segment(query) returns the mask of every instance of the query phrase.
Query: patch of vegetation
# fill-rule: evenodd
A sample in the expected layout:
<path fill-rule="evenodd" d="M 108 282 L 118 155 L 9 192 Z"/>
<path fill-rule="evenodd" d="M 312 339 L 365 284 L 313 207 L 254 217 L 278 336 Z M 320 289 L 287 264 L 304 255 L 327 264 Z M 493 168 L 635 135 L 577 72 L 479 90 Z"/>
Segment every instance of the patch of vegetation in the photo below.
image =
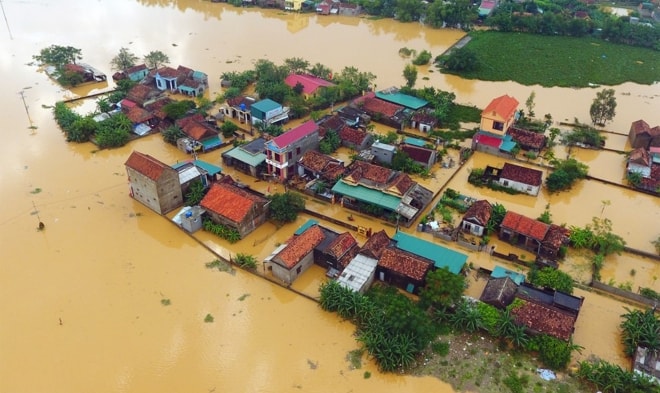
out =
<path fill-rule="evenodd" d="M 656 393 L 660 392 L 660 387 L 649 378 L 637 373 L 622 369 L 620 366 L 600 360 L 595 362 L 585 361 L 579 362 L 577 376 L 591 385 L 604 392 L 621 392 L 625 393 L 650 392 Z"/>
<path fill-rule="evenodd" d="M 641 295 L 650 299 L 659 300 L 660 300 L 660 292 L 658 292 L 650 288 L 644 287 L 640 287 L 639 290 L 640 295 Z"/>
<path fill-rule="evenodd" d="M 623 320 L 620 324 L 622 332 L 622 341 L 624 345 L 624 352 L 629 357 L 633 356 L 638 346 L 642 346 L 652 351 L 660 350 L 660 337 L 657 332 L 660 332 L 660 319 L 657 318 L 653 309 L 648 309 L 644 311 L 625 308 L 627 312 L 621 316 Z"/>
<path fill-rule="evenodd" d="M 240 253 L 238 253 L 234 259 L 233 257 L 233 261 L 240 267 L 247 270 L 252 270 L 256 269 L 257 265 L 257 260 L 254 256 L 246 254 Z"/>
<path fill-rule="evenodd" d="M 581 38 L 549 35 L 545 36 L 520 33 L 510 33 L 491 31 L 475 31 L 470 33 L 472 39 L 465 47 L 474 53 L 478 63 L 489 65 L 472 70 L 451 71 L 444 67 L 443 72 L 459 73 L 463 78 L 493 81 L 506 81 L 510 80 L 526 85 L 538 84 L 548 87 L 554 86 L 569 87 L 588 87 L 590 83 L 606 85 L 617 85 L 627 82 L 632 82 L 649 85 L 658 80 L 657 68 L 654 64 L 660 64 L 660 51 L 617 44 L 587 37 Z M 502 56 L 501 47 L 507 48 L 507 56 Z M 511 67 L 511 59 L 515 59 L 516 67 Z"/>
<path fill-rule="evenodd" d="M 427 50 L 423 50 L 412 60 L 412 64 L 417 65 L 425 65 L 429 63 L 432 57 L 432 53 Z"/>
<path fill-rule="evenodd" d="M 214 322 L 214 318 L 211 314 L 207 314 L 204 319 L 205 324 L 206 323 L 210 323 Z"/>
<path fill-rule="evenodd" d="M 271 196 L 270 197 L 270 217 L 278 223 L 286 223 L 295 221 L 299 213 L 305 209 L 305 201 L 301 195 L 290 191 L 283 193 L 277 193 Z"/>
<path fill-rule="evenodd" d="M 234 273 L 234 271 L 230 263 L 218 259 L 214 260 L 205 264 L 205 267 L 209 269 L 217 269 L 222 272 L 225 272 Z"/>
<path fill-rule="evenodd" d="M 564 190 L 569 190 L 576 181 L 587 177 L 589 168 L 586 164 L 579 162 L 573 158 L 570 158 L 566 160 L 554 160 L 552 163 L 555 169 L 546 179 L 546 186 L 550 192 L 556 192 Z"/>
<path fill-rule="evenodd" d="M 171 300 L 168 298 L 162 298 L 160 302 L 161 302 L 161 305 L 166 306 L 172 305 L 171 304 Z"/>
<path fill-rule="evenodd" d="M 448 342 L 440 341 L 435 341 L 431 344 L 431 348 L 432 352 L 440 356 L 447 356 L 449 353 L 450 348 L 450 344 Z"/>
<path fill-rule="evenodd" d="M 203 222 L 203 229 L 214 234 L 215 235 L 228 241 L 231 243 L 235 243 L 241 239 L 240 233 L 236 229 L 220 224 L 215 223 L 209 219 L 205 219 Z"/>
<path fill-rule="evenodd" d="M 362 358 L 364 353 L 364 349 L 354 349 L 356 350 L 349 351 L 346 357 L 350 364 L 352 370 L 353 369 L 360 369 L 362 366 Z"/>
<path fill-rule="evenodd" d="M 36 188 L 35 188 L 31 191 L 29 192 L 32 194 L 38 194 L 42 192 L 42 189 L 38 187 Z"/>
<path fill-rule="evenodd" d="M 243 301 L 249 297 L 251 295 L 248 293 L 246 293 L 242 295 L 238 298 L 239 301 Z"/>
<path fill-rule="evenodd" d="M 529 282 L 538 287 L 548 287 L 565 293 L 572 294 L 573 290 L 574 282 L 570 275 L 557 269 L 549 267 L 547 267 L 540 269 L 534 268 L 529 272 L 528 277 Z"/>
<path fill-rule="evenodd" d="M 591 127 L 584 125 L 577 125 L 572 131 L 564 133 L 561 138 L 561 143 L 568 145 L 575 145 L 580 144 L 595 148 L 601 149 L 605 144 L 606 137 L 602 135 L 599 131 Z"/>
<path fill-rule="evenodd" d="M 363 375 L 364 380 L 365 379 L 369 379 L 371 377 L 371 373 L 369 371 L 365 371 Z"/>

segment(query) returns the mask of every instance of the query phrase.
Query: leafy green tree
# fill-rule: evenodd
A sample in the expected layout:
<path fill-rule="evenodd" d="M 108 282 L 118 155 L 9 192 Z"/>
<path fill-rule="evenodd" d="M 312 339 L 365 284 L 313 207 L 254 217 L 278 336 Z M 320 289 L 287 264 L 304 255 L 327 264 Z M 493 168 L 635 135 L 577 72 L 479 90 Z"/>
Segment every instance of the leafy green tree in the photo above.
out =
<path fill-rule="evenodd" d="M 305 201 L 301 195 L 288 191 L 284 193 L 276 193 L 270 197 L 270 215 L 276 222 L 283 223 L 291 222 L 295 221 L 299 213 L 305 209 Z"/>
<path fill-rule="evenodd" d="M 164 65 L 169 63 L 170 61 L 169 57 L 161 51 L 157 50 L 156 51 L 152 51 L 148 53 L 148 54 L 144 56 L 144 62 L 146 66 L 150 69 L 157 69 Z"/>
<path fill-rule="evenodd" d="M 76 64 L 76 60 L 82 59 L 82 50 L 71 46 L 50 45 L 49 47 L 42 49 L 38 55 L 34 55 L 33 59 L 42 63 L 51 65 L 60 70 L 67 64 Z"/>
<path fill-rule="evenodd" d="M 570 361 L 572 352 L 576 350 L 580 351 L 583 347 L 576 345 L 571 341 L 567 342 L 548 335 L 542 334 L 533 339 L 535 348 L 538 348 L 539 359 L 548 367 L 554 370 L 564 370 Z"/>
<path fill-rule="evenodd" d="M 106 113 L 111 111 L 113 107 L 112 103 L 109 101 L 107 97 L 99 98 L 96 102 L 97 106 L 97 110 L 101 113 Z"/>
<path fill-rule="evenodd" d="M 634 187 L 638 187 L 641 183 L 643 179 L 643 175 L 639 172 L 631 171 L 629 173 L 628 171 L 626 178 L 630 185 Z"/>
<path fill-rule="evenodd" d="M 626 313 L 621 316 L 623 319 L 620 325 L 622 332 L 622 341 L 624 345 L 624 351 L 627 356 L 632 357 L 637 347 L 642 346 L 647 348 L 652 351 L 656 350 L 660 350 L 660 320 L 655 315 L 655 310 L 650 308 L 645 310 L 632 310 L 625 307 Z"/>
<path fill-rule="evenodd" d="M 571 276 L 564 272 L 554 268 L 546 267 L 541 269 L 533 268 L 528 275 L 529 282 L 538 287 L 548 287 L 566 293 L 572 294 L 574 285 L 574 282 Z"/>
<path fill-rule="evenodd" d="M 297 57 L 289 58 L 284 60 L 284 63 L 287 68 L 289 73 L 297 74 L 306 72 L 310 65 L 308 61 Z"/>
<path fill-rule="evenodd" d="M 432 58 L 432 53 L 427 50 L 423 50 L 412 60 L 412 64 L 417 65 L 426 65 L 430 62 Z"/>
<path fill-rule="evenodd" d="M 176 146 L 178 139 L 186 137 L 186 135 L 181 128 L 175 125 L 172 125 L 162 131 L 162 135 L 165 142 Z"/>
<path fill-rule="evenodd" d="M 467 47 L 453 49 L 444 62 L 443 66 L 446 69 L 453 72 L 469 72 L 476 71 L 481 66 L 476 52 Z"/>
<path fill-rule="evenodd" d="M 446 267 L 441 269 L 437 269 L 427 274 L 426 280 L 426 284 L 421 291 L 420 300 L 423 306 L 439 309 L 450 307 L 460 301 L 466 286 L 465 279 L 463 275 L 451 273 Z"/>
<path fill-rule="evenodd" d="M 405 23 L 419 20 L 420 17 L 423 11 L 423 3 L 416 0 L 396 0 L 396 18 L 401 22 Z"/>
<path fill-rule="evenodd" d="M 222 132 L 223 137 L 228 138 L 233 137 L 235 132 L 240 128 L 234 123 L 230 121 L 225 121 L 220 128 L 221 134 Z"/>
<path fill-rule="evenodd" d="M 534 109 L 535 105 L 535 95 L 536 97 L 535 91 L 532 91 L 528 97 L 525 103 L 525 104 L 527 111 L 527 116 L 531 119 L 533 119 L 535 115 Z"/>
<path fill-rule="evenodd" d="M 320 63 L 316 63 L 309 69 L 309 73 L 317 77 L 330 80 L 331 78 L 332 80 L 332 70 L 328 67 Z"/>
<path fill-rule="evenodd" d="M 121 47 L 119 52 L 111 61 L 111 66 L 113 70 L 125 72 L 129 68 L 135 66 L 138 59 L 139 58 L 128 49 L 129 48 Z"/>
<path fill-rule="evenodd" d="M 384 136 L 380 136 L 379 138 L 381 143 L 390 144 L 394 144 L 395 142 L 396 144 L 399 139 L 399 135 L 395 132 L 397 131 L 390 131 Z"/>
<path fill-rule="evenodd" d="M 74 87 L 84 82 L 83 76 L 76 72 L 66 71 L 62 71 L 57 78 L 57 80 L 61 85 L 66 87 L 70 86 Z"/>
<path fill-rule="evenodd" d="M 91 137 L 95 134 L 98 128 L 98 123 L 90 116 L 84 116 L 86 117 L 81 117 L 76 120 L 67 131 L 67 141 L 78 142 L 85 142 L 89 141 Z"/>
<path fill-rule="evenodd" d="M 406 82 L 406 86 L 410 88 L 412 88 L 415 84 L 417 79 L 418 73 L 418 71 L 416 67 L 412 64 L 407 64 L 404 68 L 403 72 L 403 76 Z"/>
<path fill-rule="evenodd" d="M 546 185 L 551 192 L 555 192 L 570 189 L 575 181 L 586 177 L 588 173 L 588 165 L 579 162 L 573 158 L 561 161 L 556 159 L 555 165 L 555 169 L 546 179 Z"/>
<path fill-rule="evenodd" d="M 487 225 L 488 229 L 488 233 L 491 234 L 499 230 L 499 228 L 507 212 L 506 208 L 501 204 L 496 202 L 492 205 L 491 216 Z"/>
<path fill-rule="evenodd" d="M 174 101 L 164 105 L 162 109 L 168 118 L 172 120 L 177 120 L 185 117 L 188 112 L 189 111 L 196 108 L 195 102 L 191 100 L 182 100 L 180 101 Z"/>
<path fill-rule="evenodd" d="M 602 91 L 597 93 L 596 97 L 593 101 L 590 108 L 590 114 L 593 124 L 604 126 L 606 122 L 610 121 L 615 117 L 617 104 L 614 89 L 603 89 Z"/>
<path fill-rule="evenodd" d="M 336 151 L 341 144 L 341 140 L 337 132 L 333 130 L 329 130 L 326 134 L 323 139 L 319 144 L 319 151 L 324 154 L 331 154 Z"/>
<path fill-rule="evenodd" d="M 185 202 L 187 206 L 194 206 L 199 204 L 205 195 L 206 190 L 203 184 L 200 180 L 195 180 L 197 181 L 192 182 L 185 196 Z"/>

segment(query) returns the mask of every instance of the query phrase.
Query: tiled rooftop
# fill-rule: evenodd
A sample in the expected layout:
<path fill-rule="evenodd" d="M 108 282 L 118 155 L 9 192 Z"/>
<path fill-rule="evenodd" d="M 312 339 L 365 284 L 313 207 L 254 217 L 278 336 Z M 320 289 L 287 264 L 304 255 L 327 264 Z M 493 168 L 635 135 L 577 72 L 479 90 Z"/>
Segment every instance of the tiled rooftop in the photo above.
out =
<path fill-rule="evenodd" d="M 379 113 L 386 117 L 392 117 L 404 109 L 404 107 L 399 105 L 395 104 L 379 99 L 375 97 L 375 93 L 371 92 L 355 100 L 356 103 L 364 110 L 371 113 Z"/>
<path fill-rule="evenodd" d="M 400 146 L 400 150 L 408 154 L 411 159 L 417 162 L 428 164 L 434 152 L 434 150 L 422 147 L 411 145 L 405 144 Z"/>
<path fill-rule="evenodd" d="M 467 210 L 462 219 L 474 218 L 481 224 L 484 226 L 487 224 L 491 216 L 492 208 L 491 204 L 486 200 L 480 200 L 473 203 Z"/>
<path fill-rule="evenodd" d="M 504 119 L 509 119 L 514 116 L 514 115 L 519 103 L 516 99 L 507 95 L 503 95 L 492 100 L 486 108 L 482 111 L 482 116 L 492 116 L 493 112 L 499 116 Z"/>
<path fill-rule="evenodd" d="M 332 255 L 337 259 L 341 258 L 348 250 L 356 246 L 357 242 L 353 236 L 349 232 L 345 232 L 338 235 L 333 241 L 324 251 Z"/>
<path fill-rule="evenodd" d="M 433 264 L 428 260 L 419 256 L 407 252 L 393 247 L 391 247 L 384 250 L 379 260 L 378 265 L 417 281 L 422 281 Z"/>
<path fill-rule="evenodd" d="M 362 161 L 356 160 L 348 168 L 349 172 L 345 179 L 358 184 L 362 179 L 372 181 L 378 184 L 385 185 L 393 175 L 393 171 L 387 168 Z"/>
<path fill-rule="evenodd" d="M 509 211 L 506 214 L 500 226 L 506 228 L 513 230 L 515 232 L 525 236 L 530 237 L 539 241 L 543 241 L 549 228 L 549 225 L 537 220 L 532 219 L 514 212 Z"/>
<path fill-rule="evenodd" d="M 149 155 L 135 151 L 134 150 L 125 163 L 126 166 L 133 169 L 154 181 L 158 179 L 166 169 L 171 169 L 169 166 Z"/>
<path fill-rule="evenodd" d="M 369 134 L 365 131 L 353 128 L 348 126 L 343 126 L 338 133 L 341 140 L 351 143 L 355 145 L 360 146 L 368 135 Z"/>
<path fill-rule="evenodd" d="M 128 118 L 133 124 L 137 124 L 145 122 L 153 118 L 152 113 L 142 108 L 136 106 L 131 108 L 130 108 L 126 114 Z"/>
<path fill-rule="evenodd" d="M 523 146 L 538 150 L 542 149 L 545 145 L 546 138 L 544 134 L 531 131 L 514 127 L 510 127 L 507 131 L 514 141 Z"/>
<path fill-rule="evenodd" d="M 631 123 L 630 131 L 634 133 L 635 134 L 647 133 L 650 131 L 650 127 L 648 123 L 641 119 Z"/>
<path fill-rule="evenodd" d="M 294 267 L 302 258 L 314 250 L 314 249 L 325 237 L 321 228 L 317 225 L 312 225 L 300 235 L 292 237 L 287 244 L 287 245 L 275 258 L 285 264 L 289 269 Z"/>
<path fill-rule="evenodd" d="M 515 165 L 516 164 L 505 163 L 500 173 L 500 178 L 510 180 L 529 185 L 536 186 L 540 186 L 542 183 L 542 178 L 543 172 L 538 170 L 521 166 Z"/>
<path fill-rule="evenodd" d="M 385 231 L 386 230 L 381 230 L 378 232 L 374 233 L 369 237 L 360 250 L 360 253 L 379 259 L 381 255 L 385 248 L 389 246 L 391 240 Z"/>
<path fill-rule="evenodd" d="M 571 231 L 567 228 L 559 226 L 554 224 L 550 224 L 550 226 L 544 239 L 543 243 L 551 246 L 556 249 L 567 242 Z"/>
<path fill-rule="evenodd" d="M 511 314 L 517 324 L 523 325 L 534 331 L 547 334 L 562 340 L 568 341 L 573 333 L 576 316 L 558 310 L 553 307 L 536 303 L 525 299 L 517 298 L 523 301 L 521 306 L 512 309 Z"/>
<path fill-rule="evenodd" d="M 258 196 L 240 188 L 230 184 L 220 183 L 214 183 L 200 203 L 202 207 L 230 220 L 236 223 L 241 223 L 255 204 L 264 204 L 268 202 L 265 198 Z"/>

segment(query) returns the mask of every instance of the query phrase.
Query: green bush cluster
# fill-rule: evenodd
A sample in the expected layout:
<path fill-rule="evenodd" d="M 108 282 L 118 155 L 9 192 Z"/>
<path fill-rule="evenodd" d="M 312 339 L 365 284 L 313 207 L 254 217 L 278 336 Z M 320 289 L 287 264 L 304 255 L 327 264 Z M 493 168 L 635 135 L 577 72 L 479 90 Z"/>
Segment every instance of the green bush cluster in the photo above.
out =
<path fill-rule="evenodd" d="M 606 362 L 601 359 L 595 362 L 585 361 L 579 362 L 577 376 L 581 379 L 596 386 L 600 390 L 606 393 L 660 393 L 660 387 L 649 378 L 643 375 L 622 369 L 620 366 Z"/>
<path fill-rule="evenodd" d="M 219 237 L 223 238 L 231 243 L 235 243 L 241 239 L 240 233 L 235 229 L 228 227 L 224 225 L 214 223 L 211 219 L 207 219 L 203 221 L 203 230 L 210 232 Z"/>

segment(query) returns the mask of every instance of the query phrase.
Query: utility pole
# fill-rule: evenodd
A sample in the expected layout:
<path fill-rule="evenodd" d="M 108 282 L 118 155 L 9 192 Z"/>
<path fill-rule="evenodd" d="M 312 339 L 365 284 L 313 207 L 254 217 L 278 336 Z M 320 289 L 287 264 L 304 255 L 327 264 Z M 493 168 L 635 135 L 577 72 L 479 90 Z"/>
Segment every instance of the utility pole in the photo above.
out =
<path fill-rule="evenodd" d="M 13 37 L 12 34 L 8 21 L 4 7 L 3 1 L 1 0 L 0 1 L 0 7 L 2 10 L 3 15 L 8 31 L 10 39 L 11 40 L 13 41 Z"/>
<path fill-rule="evenodd" d="M 25 99 L 25 95 L 24 90 L 21 90 L 19 93 L 21 97 L 27 116 L 30 124 L 29 128 L 32 129 L 34 129 L 35 128 L 29 112 L 29 107 L 26 102 Z"/>

